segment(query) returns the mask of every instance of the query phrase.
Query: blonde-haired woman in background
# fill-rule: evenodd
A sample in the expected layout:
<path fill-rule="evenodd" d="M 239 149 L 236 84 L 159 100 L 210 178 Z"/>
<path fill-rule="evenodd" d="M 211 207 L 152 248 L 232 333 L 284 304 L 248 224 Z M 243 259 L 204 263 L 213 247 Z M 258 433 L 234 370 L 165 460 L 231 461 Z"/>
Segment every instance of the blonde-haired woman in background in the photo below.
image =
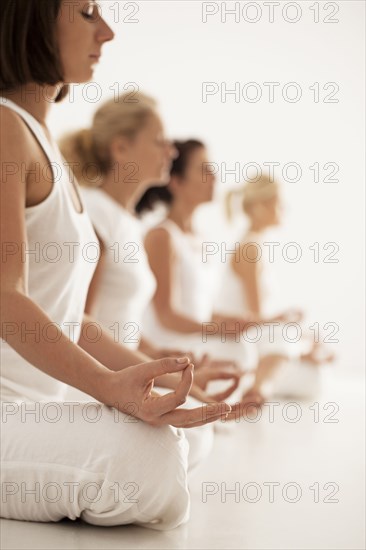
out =
<path fill-rule="evenodd" d="M 273 314 L 269 307 L 273 293 L 274 282 L 270 263 L 266 255 L 267 248 L 263 244 L 266 240 L 266 231 L 280 223 L 282 209 L 279 183 L 263 174 L 259 179 L 247 182 L 241 189 L 230 192 L 227 196 L 227 208 L 229 217 L 231 217 L 232 202 L 235 197 L 241 201 L 241 211 L 245 213 L 249 221 L 249 227 L 240 242 L 240 255 L 232 258 L 225 275 L 220 300 L 225 305 L 226 311 L 232 314 L 251 313 L 259 316 Z M 284 325 L 278 323 L 270 330 L 263 330 L 258 343 L 259 354 L 273 353 L 284 359 L 274 366 L 271 381 L 271 391 L 279 395 L 298 397 L 310 397 L 316 394 L 320 386 L 319 366 L 325 362 L 329 362 L 334 358 L 320 346 L 303 339 L 294 344 L 284 337 L 283 332 Z M 303 314 L 295 309 L 281 313 L 284 322 L 300 323 Z"/>
<path fill-rule="evenodd" d="M 154 99 L 143 93 L 135 92 L 132 99 L 129 94 L 124 94 L 103 104 L 95 113 L 91 126 L 66 136 L 60 142 L 60 148 L 66 160 L 72 165 L 75 174 L 82 186 L 81 192 L 100 243 L 101 255 L 89 289 L 85 310 L 99 321 L 115 340 L 152 358 L 161 358 L 178 350 L 167 350 L 159 346 L 159 340 L 148 341 L 141 336 L 143 315 L 155 291 L 156 283 L 148 263 L 143 242 L 143 224 L 135 215 L 135 207 L 142 195 L 152 182 L 167 183 L 170 163 L 176 152 L 172 144 L 165 139 L 163 125 Z M 195 361 L 196 368 L 190 394 L 202 402 L 222 401 L 238 387 L 241 374 L 231 361 L 211 361 L 207 356 L 199 363 Z M 190 444 L 191 462 L 195 462 L 211 449 L 212 429 L 206 426 L 195 432 L 187 432 Z M 232 385 L 225 391 L 210 396 L 205 392 L 208 382 L 213 379 L 230 380 Z M 179 376 L 170 375 L 159 377 L 158 386 L 175 389 L 179 383 Z M 185 406 L 197 407 L 200 403 L 191 397 Z M 166 391 L 160 387 L 160 393 Z M 205 441 L 202 434 L 206 434 Z"/>

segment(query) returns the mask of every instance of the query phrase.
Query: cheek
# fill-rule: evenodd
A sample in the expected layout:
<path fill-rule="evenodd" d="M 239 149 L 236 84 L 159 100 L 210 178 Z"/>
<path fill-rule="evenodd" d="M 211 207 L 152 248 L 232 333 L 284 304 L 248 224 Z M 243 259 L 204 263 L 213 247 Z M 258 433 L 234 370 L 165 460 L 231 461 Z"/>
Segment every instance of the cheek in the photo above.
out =
<path fill-rule="evenodd" d="M 61 61 L 65 72 L 65 77 L 68 77 L 72 79 L 84 75 L 79 75 L 80 70 L 82 70 L 81 60 L 85 57 L 86 62 L 88 57 L 85 55 L 85 51 L 88 40 L 86 36 L 81 33 L 79 28 L 75 21 L 75 24 L 69 23 L 66 25 L 61 25 L 59 29 L 59 45 Z"/>

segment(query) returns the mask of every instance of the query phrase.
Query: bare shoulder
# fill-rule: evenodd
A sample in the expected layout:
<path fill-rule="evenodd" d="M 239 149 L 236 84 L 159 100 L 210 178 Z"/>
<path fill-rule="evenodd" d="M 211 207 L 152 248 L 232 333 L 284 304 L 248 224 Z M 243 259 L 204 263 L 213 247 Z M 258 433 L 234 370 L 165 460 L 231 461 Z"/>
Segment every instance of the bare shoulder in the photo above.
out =
<path fill-rule="evenodd" d="M 235 272 L 241 275 L 246 274 L 250 274 L 254 275 L 258 269 L 259 265 L 261 251 L 260 251 L 258 243 L 251 241 L 245 240 L 240 243 L 240 253 L 239 255 L 240 261 L 235 261 L 234 255 L 231 261 L 231 266 Z"/>
<path fill-rule="evenodd" d="M 18 161 L 28 163 L 32 161 L 34 153 L 34 140 L 29 130 L 19 114 L 8 108 L 0 104 L 0 114 L 1 150 L 2 162 L 16 162 Z"/>
<path fill-rule="evenodd" d="M 170 234 L 168 230 L 162 226 L 158 226 L 151 229 L 147 234 L 145 238 L 145 244 L 146 248 L 151 250 L 154 249 L 161 249 L 167 250 L 171 248 L 171 238 Z"/>

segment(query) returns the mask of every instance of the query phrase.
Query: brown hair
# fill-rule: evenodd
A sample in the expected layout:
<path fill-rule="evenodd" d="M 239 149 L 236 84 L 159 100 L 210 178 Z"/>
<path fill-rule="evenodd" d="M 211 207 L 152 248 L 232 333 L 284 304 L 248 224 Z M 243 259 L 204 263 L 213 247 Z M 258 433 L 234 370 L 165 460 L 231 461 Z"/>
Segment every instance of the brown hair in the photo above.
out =
<path fill-rule="evenodd" d="M 132 139 L 146 124 L 148 117 L 156 113 L 156 103 L 154 99 L 140 92 L 135 92 L 131 102 L 131 93 L 128 92 L 106 102 L 96 111 L 90 128 L 83 129 L 64 136 L 59 142 L 60 149 L 67 162 L 72 163 L 72 171 L 81 185 L 92 187 L 100 186 L 103 175 L 113 168 L 110 149 L 113 138 L 120 135 Z"/>
<path fill-rule="evenodd" d="M 192 155 L 196 150 L 206 147 L 201 141 L 194 139 L 190 139 L 185 141 L 174 141 L 173 144 L 178 153 L 171 165 L 170 172 L 170 176 L 175 176 L 184 177 Z M 169 206 L 173 201 L 174 197 L 168 187 L 164 186 L 154 186 L 148 189 L 147 189 L 135 208 L 136 214 L 141 214 L 147 210 L 153 210 L 157 203 L 162 203 Z"/>
<path fill-rule="evenodd" d="M 1 0 L 0 21 L 0 92 L 10 92 L 21 86 L 33 82 L 42 85 L 54 85 L 64 80 L 55 29 L 57 17 L 61 8 L 62 0 Z M 64 85 L 55 101 L 60 101 L 68 94 L 68 86 Z"/>

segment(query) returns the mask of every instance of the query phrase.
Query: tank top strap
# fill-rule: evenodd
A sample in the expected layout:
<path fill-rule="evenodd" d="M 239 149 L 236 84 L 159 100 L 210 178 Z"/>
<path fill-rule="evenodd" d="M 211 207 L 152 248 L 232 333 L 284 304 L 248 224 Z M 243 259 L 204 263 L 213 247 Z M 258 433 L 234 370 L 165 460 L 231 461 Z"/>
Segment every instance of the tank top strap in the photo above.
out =
<path fill-rule="evenodd" d="M 176 244 L 182 244 L 186 242 L 186 239 L 184 234 L 177 224 L 171 220 L 167 218 L 166 219 L 159 223 L 156 227 L 165 229 L 170 235 Z"/>
<path fill-rule="evenodd" d="M 4 106 L 12 110 L 21 116 L 21 117 L 35 136 L 45 153 L 50 162 L 55 162 L 60 161 L 60 157 L 57 151 L 57 147 L 52 147 L 52 146 L 49 140 L 53 138 L 47 138 L 46 134 L 40 123 L 26 110 L 7 98 L 0 96 L 0 105 Z"/>

